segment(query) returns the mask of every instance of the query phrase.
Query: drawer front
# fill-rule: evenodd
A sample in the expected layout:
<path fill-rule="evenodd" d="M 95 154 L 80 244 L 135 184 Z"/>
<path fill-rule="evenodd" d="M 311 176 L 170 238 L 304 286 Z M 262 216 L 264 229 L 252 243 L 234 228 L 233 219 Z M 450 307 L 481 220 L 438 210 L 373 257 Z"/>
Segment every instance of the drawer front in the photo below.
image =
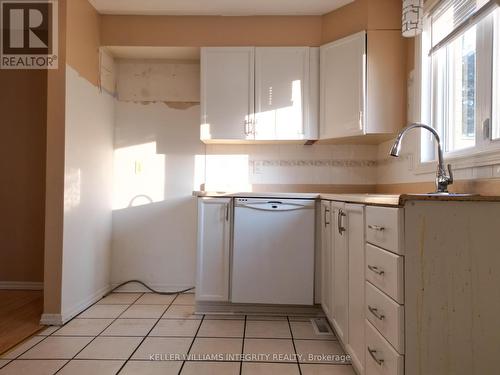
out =
<path fill-rule="evenodd" d="M 366 282 L 365 289 L 365 316 L 392 345 L 399 353 L 404 354 L 404 307 L 395 302 L 378 289 L 368 282 Z"/>
<path fill-rule="evenodd" d="M 366 321 L 366 358 L 365 375 L 404 375 L 404 356 L 398 354 L 386 339 L 382 336 L 370 322 Z"/>
<path fill-rule="evenodd" d="M 404 209 L 372 206 L 366 206 L 366 237 L 367 241 L 388 250 L 399 254 L 403 254 L 403 225 L 402 221 Z"/>
<path fill-rule="evenodd" d="M 366 254 L 366 262 L 365 275 L 367 280 L 384 292 L 397 302 L 403 304 L 404 300 L 403 257 L 379 248 L 367 243 L 365 248 Z"/>

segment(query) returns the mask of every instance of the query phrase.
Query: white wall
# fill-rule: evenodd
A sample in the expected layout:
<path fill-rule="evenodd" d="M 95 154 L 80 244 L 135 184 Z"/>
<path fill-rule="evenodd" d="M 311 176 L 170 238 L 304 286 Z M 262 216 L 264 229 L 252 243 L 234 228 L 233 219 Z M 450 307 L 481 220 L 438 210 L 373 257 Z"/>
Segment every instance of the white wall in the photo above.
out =
<path fill-rule="evenodd" d="M 365 145 L 356 146 L 352 145 L 292 145 L 207 145 L 206 158 L 206 191 L 233 191 L 250 190 L 253 185 L 306 184 L 347 185 L 352 184 L 371 185 L 376 183 L 376 170 L 377 146 Z"/>
<path fill-rule="evenodd" d="M 106 93 L 100 93 L 98 89 L 82 77 L 71 67 L 67 65 L 66 82 L 66 124 L 65 165 L 64 227 L 62 287 L 62 319 L 66 320 L 104 294 L 109 287 L 110 275 L 112 175 L 114 110 L 114 99 Z"/>
<path fill-rule="evenodd" d="M 204 154 L 204 146 L 199 140 L 199 104 L 184 110 L 173 109 L 161 102 L 146 104 L 116 101 L 115 168 L 124 170 L 119 181 L 115 172 L 115 196 L 129 197 L 115 201 L 115 208 L 113 212 L 113 238 L 112 283 L 116 284 L 131 279 L 139 279 L 151 286 L 163 290 L 172 290 L 194 286 L 196 243 L 196 200 L 192 195 L 195 173 L 195 156 Z M 126 157 L 127 153 L 137 151 L 137 145 L 152 145 L 138 152 L 130 159 Z M 133 200 L 134 196 L 147 195 L 151 200 L 138 198 Z M 151 171 L 157 178 L 148 178 Z M 147 183 L 135 183 L 137 179 Z M 163 195 L 157 193 L 159 188 Z"/>

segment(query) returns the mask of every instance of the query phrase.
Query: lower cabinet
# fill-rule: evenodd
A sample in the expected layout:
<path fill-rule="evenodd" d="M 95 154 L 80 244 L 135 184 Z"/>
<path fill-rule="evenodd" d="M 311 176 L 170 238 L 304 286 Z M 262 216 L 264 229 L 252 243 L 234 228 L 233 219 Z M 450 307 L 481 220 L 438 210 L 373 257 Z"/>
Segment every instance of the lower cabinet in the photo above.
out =
<path fill-rule="evenodd" d="M 332 242 L 332 224 L 331 201 L 322 200 L 321 203 L 321 305 L 327 317 L 331 320 L 332 316 L 332 309 L 333 289 L 332 274 L 333 258 L 332 249 L 333 251 Z"/>
<path fill-rule="evenodd" d="M 364 298 L 365 281 L 364 264 L 365 224 L 364 205 L 348 204 L 341 202 L 323 200 L 322 205 L 322 286 L 322 306 L 340 341 L 351 356 L 353 364 L 359 374 L 364 374 L 365 358 L 365 305 Z"/>
<path fill-rule="evenodd" d="M 347 216 L 344 203 L 336 202 L 332 202 L 332 210 L 334 221 L 334 225 L 332 230 L 333 242 L 333 292 L 332 315 L 331 320 L 338 337 L 342 342 L 346 343 L 348 335 L 348 254 L 347 233 L 348 229 Z"/>
<path fill-rule="evenodd" d="M 196 300 L 201 301 L 229 301 L 230 248 L 231 234 L 231 214 L 232 216 L 231 198 L 200 198 L 198 201 L 198 238 L 197 255 L 196 296 Z"/>
<path fill-rule="evenodd" d="M 345 208 L 347 223 L 348 265 L 348 336 L 346 346 L 348 351 L 352 358 L 352 362 L 361 375 L 364 373 L 365 359 L 365 331 L 364 327 L 365 311 L 365 250 L 364 246 L 365 230 L 365 217 L 364 213 L 365 209 L 364 205 L 346 204 Z"/>

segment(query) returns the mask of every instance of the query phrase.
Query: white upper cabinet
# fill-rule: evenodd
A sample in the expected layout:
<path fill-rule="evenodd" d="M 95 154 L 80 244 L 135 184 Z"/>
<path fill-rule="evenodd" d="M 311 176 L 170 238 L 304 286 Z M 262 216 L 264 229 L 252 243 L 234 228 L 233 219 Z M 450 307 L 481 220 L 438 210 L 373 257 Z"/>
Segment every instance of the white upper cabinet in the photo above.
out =
<path fill-rule="evenodd" d="M 205 142 L 252 141 L 297 141 L 318 139 L 318 111 L 319 49 L 306 47 L 231 47 L 215 48 L 202 48 L 201 73 L 201 105 L 202 111 L 201 140 Z"/>
<path fill-rule="evenodd" d="M 399 31 L 394 30 L 378 30 L 367 32 L 363 31 L 325 45 L 320 47 L 320 139 L 333 139 L 373 135 L 389 137 L 396 132 L 405 124 L 405 80 L 404 43 Z"/>
<path fill-rule="evenodd" d="M 365 70 L 366 38 L 365 31 L 322 46 L 320 51 L 321 83 L 321 107 L 320 138 L 337 138 L 351 136 L 362 135 L 365 109 Z"/>
<path fill-rule="evenodd" d="M 232 140 L 245 140 L 254 139 L 251 130 L 253 121 L 254 103 L 254 47 L 213 47 L 201 49 L 201 114 L 200 137 L 201 141 Z"/>
<path fill-rule="evenodd" d="M 254 132 L 256 140 L 298 140 L 305 139 L 309 112 L 310 66 L 310 47 L 257 47 L 255 55 L 255 120 Z"/>

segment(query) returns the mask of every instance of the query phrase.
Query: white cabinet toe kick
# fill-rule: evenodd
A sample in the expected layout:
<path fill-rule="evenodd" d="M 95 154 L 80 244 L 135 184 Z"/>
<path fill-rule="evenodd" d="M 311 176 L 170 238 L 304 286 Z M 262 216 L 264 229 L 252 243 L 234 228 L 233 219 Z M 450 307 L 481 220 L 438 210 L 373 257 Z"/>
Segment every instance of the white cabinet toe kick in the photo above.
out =
<path fill-rule="evenodd" d="M 287 316 L 297 316 L 314 318 L 315 317 L 323 317 L 324 315 L 323 311 L 320 305 L 305 306 L 299 305 L 284 305 L 262 304 L 243 304 L 228 302 L 224 303 L 222 302 L 196 301 L 195 310 L 196 314 L 223 315 L 244 315 Z"/>

